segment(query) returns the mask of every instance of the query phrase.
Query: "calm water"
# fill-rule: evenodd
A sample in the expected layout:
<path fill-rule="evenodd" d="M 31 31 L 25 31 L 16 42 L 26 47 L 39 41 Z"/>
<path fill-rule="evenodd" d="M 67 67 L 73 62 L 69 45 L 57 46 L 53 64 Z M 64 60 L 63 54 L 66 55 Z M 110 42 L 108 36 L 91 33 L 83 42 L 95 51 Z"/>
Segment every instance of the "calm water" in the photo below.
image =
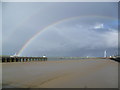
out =
<path fill-rule="evenodd" d="M 84 58 L 76 58 L 78 57 L 70 58 L 71 57 L 67 58 L 62 57 L 64 58 L 60 57 L 62 58 L 56 57 L 48 57 L 48 61 L 53 61 L 66 60 L 75 60 L 86 59 Z"/>
<path fill-rule="evenodd" d="M 64 57 L 66 58 L 62 57 L 48 57 L 48 61 L 53 61 L 66 60 L 80 60 L 89 59 L 91 58 L 87 58 L 83 57 L 85 58 L 79 57 Z"/>

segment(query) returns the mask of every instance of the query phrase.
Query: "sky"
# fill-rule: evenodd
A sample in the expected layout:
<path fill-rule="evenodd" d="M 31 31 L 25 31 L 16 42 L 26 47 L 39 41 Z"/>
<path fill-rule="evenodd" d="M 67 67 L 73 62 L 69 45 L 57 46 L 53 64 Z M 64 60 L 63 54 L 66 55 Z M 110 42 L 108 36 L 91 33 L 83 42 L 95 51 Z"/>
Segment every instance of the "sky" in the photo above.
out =
<path fill-rule="evenodd" d="M 2 55 L 12 55 L 16 53 L 21 56 L 41 56 L 45 55 L 49 57 L 87 57 L 85 56 L 94 57 L 103 57 L 105 49 L 107 52 L 108 56 L 116 54 L 118 50 L 117 48 L 118 46 L 118 7 L 117 2 L 3 2 L 2 5 Z"/>
<path fill-rule="evenodd" d="M 0 2 L 0 55 L 2 55 L 2 4 Z"/>

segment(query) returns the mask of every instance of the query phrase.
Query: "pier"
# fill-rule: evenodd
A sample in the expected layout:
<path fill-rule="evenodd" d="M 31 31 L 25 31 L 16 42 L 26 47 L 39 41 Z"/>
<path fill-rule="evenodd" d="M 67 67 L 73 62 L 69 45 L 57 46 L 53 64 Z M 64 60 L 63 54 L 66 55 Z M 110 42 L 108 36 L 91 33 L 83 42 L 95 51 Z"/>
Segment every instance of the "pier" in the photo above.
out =
<path fill-rule="evenodd" d="M 116 56 L 116 57 L 109 58 L 112 60 L 116 61 L 120 63 L 120 56 Z"/>
<path fill-rule="evenodd" d="M 12 57 L 4 56 L 3 58 L 2 56 L 2 61 L 3 63 L 8 62 L 25 62 L 38 61 L 47 61 L 47 57 Z"/>

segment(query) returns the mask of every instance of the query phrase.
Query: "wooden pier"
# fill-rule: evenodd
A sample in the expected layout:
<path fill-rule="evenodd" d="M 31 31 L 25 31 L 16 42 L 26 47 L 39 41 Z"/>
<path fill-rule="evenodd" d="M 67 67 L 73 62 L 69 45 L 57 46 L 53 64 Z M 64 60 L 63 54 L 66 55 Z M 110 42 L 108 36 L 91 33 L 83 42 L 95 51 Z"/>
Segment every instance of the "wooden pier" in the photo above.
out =
<path fill-rule="evenodd" d="M 47 61 L 47 57 L 2 57 L 2 61 L 3 63 L 8 62 L 25 62 L 38 61 Z"/>

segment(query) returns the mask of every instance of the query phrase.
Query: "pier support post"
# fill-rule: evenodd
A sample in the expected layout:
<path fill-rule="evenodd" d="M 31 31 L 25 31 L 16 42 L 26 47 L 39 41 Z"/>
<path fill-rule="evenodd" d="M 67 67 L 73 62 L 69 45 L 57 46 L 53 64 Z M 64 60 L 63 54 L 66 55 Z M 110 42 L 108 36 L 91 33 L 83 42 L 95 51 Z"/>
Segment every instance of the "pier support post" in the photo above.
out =
<path fill-rule="evenodd" d="M 12 58 L 9 58 L 9 62 L 12 62 L 11 59 Z"/>
<path fill-rule="evenodd" d="M 15 58 L 13 58 L 14 62 L 16 62 Z"/>
<path fill-rule="evenodd" d="M 5 58 L 5 62 L 7 62 L 7 58 Z"/>

